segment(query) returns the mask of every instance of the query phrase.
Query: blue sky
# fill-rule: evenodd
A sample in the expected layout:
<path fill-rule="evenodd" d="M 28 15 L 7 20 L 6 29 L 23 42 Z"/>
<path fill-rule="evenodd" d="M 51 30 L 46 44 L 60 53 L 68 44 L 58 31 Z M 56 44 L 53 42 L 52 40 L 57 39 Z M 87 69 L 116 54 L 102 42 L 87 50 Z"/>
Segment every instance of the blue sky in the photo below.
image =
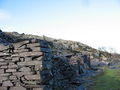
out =
<path fill-rule="evenodd" d="M 116 49 L 119 53 L 120 51 L 120 43 L 117 38 L 120 38 L 119 31 L 120 33 L 120 0 L 0 0 L 0 28 L 4 31 L 16 31 L 20 33 L 25 33 L 39 35 L 44 35 L 55 38 L 60 38 L 70 40 L 80 41 L 81 42 L 89 45 L 93 47 L 97 48 L 101 46 L 117 48 Z"/>

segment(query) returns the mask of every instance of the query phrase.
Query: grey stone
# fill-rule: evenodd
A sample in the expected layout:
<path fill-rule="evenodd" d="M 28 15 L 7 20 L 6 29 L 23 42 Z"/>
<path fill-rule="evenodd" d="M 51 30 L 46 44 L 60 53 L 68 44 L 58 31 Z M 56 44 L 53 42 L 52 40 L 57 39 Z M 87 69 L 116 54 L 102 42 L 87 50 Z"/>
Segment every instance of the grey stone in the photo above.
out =
<path fill-rule="evenodd" d="M 19 87 L 10 87 L 10 90 L 27 90 L 27 89 L 21 86 L 17 86 Z"/>
<path fill-rule="evenodd" d="M 7 65 L 7 62 L 0 62 L 0 66 Z"/>
<path fill-rule="evenodd" d="M 17 69 L 18 67 L 18 66 L 14 64 L 12 65 L 8 65 L 8 68 L 13 69 Z"/>
<path fill-rule="evenodd" d="M 42 63 L 41 65 L 37 64 L 36 66 L 35 64 L 35 69 L 36 71 L 42 69 Z"/>
<path fill-rule="evenodd" d="M 9 77 L 10 80 L 17 80 L 17 77 L 12 75 L 12 76 Z"/>
<path fill-rule="evenodd" d="M 12 61 L 14 62 L 19 61 L 19 57 L 16 57 L 12 56 Z"/>
<path fill-rule="evenodd" d="M 26 72 L 30 72 L 32 70 L 28 67 L 23 67 L 19 69 L 19 71 Z"/>
<path fill-rule="evenodd" d="M 6 60 L 1 58 L 0 61 L 1 62 L 5 61 Z"/>
<path fill-rule="evenodd" d="M 37 75 L 27 75 L 24 77 L 28 80 L 40 80 L 41 78 L 39 74 Z"/>
<path fill-rule="evenodd" d="M 41 65 L 43 63 L 39 61 L 30 61 L 25 64 L 27 65 Z"/>
<path fill-rule="evenodd" d="M 17 53 L 28 52 L 28 49 L 18 49 L 13 52 Z"/>
<path fill-rule="evenodd" d="M 43 63 L 39 61 L 27 61 L 25 62 L 20 62 L 16 63 L 20 66 L 24 66 L 33 65 L 41 65 Z"/>
<path fill-rule="evenodd" d="M 5 74 L 0 74 L 0 78 L 2 76 L 6 77 L 11 75 L 11 73 L 3 73 Z"/>
<path fill-rule="evenodd" d="M 1 53 L 0 51 L 0 56 L 10 56 L 10 55 L 6 53 Z"/>
<path fill-rule="evenodd" d="M 40 47 L 40 43 L 34 43 L 30 44 L 27 44 L 28 47 L 33 47 L 31 48 L 36 47 Z"/>
<path fill-rule="evenodd" d="M 40 50 L 40 47 L 33 47 L 32 50 L 34 52 L 41 52 L 39 51 L 43 52 Z"/>
<path fill-rule="evenodd" d="M 31 75 L 35 72 L 13 72 L 13 75 L 15 75 L 19 77 L 25 75 Z"/>
<path fill-rule="evenodd" d="M 14 48 L 20 48 L 20 45 L 21 46 L 24 44 L 28 44 L 30 42 L 28 41 L 23 41 L 18 43 L 12 44 L 16 47 Z M 24 47 L 21 47 L 21 49 L 22 48 Z"/>
<path fill-rule="evenodd" d="M 0 90 L 7 90 L 7 87 L 0 87 Z"/>
<path fill-rule="evenodd" d="M 8 77 L 2 76 L 0 76 L 0 81 L 3 81 L 8 79 Z"/>
<path fill-rule="evenodd" d="M 16 69 L 7 69 L 6 72 L 16 72 Z"/>
<path fill-rule="evenodd" d="M 1 66 L 0 69 L 7 69 L 9 67 L 7 66 Z"/>
<path fill-rule="evenodd" d="M 43 85 L 38 88 L 33 88 L 33 90 L 46 90 L 44 88 L 46 87 Z"/>
<path fill-rule="evenodd" d="M 24 53 L 19 53 L 18 56 L 25 56 L 23 57 L 29 56 L 42 55 L 44 54 L 41 52 L 22 52 Z"/>
<path fill-rule="evenodd" d="M 4 74 L 4 69 L 0 69 L 0 74 Z"/>
<path fill-rule="evenodd" d="M 3 86 L 8 86 L 6 87 L 10 86 L 13 86 L 12 82 L 8 80 L 9 81 L 4 81 L 2 85 Z"/>

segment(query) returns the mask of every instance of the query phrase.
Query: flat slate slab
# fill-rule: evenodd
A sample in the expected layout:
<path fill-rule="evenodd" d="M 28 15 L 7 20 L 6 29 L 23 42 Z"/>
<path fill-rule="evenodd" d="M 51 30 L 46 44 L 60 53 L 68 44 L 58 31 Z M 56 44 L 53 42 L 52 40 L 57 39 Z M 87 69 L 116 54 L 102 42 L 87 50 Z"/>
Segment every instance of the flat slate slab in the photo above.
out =
<path fill-rule="evenodd" d="M 40 43 L 30 43 L 32 44 L 27 44 L 28 47 L 40 47 Z"/>
<path fill-rule="evenodd" d="M 8 48 L 8 46 L 0 45 L 0 51 L 2 51 Z"/>
<path fill-rule="evenodd" d="M 0 52 L 0 56 L 10 56 L 10 54 L 6 53 Z"/>
<path fill-rule="evenodd" d="M 10 90 L 27 90 L 27 89 L 21 86 L 17 87 L 11 87 Z"/>
<path fill-rule="evenodd" d="M 27 57 L 32 56 L 30 57 L 38 55 L 43 55 L 43 52 L 24 52 L 17 54 L 13 54 L 12 57 L 16 57 L 14 56 L 18 57 L 16 56 L 21 57 Z"/>
<path fill-rule="evenodd" d="M 2 85 L 3 86 L 13 86 L 12 82 L 8 80 L 9 81 L 4 81 Z"/>
<path fill-rule="evenodd" d="M 29 43 L 29 41 L 21 41 L 23 42 L 19 42 L 12 45 L 16 48 L 14 49 L 16 49 L 20 47 L 21 45 Z"/>
<path fill-rule="evenodd" d="M 36 74 L 38 75 L 27 75 L 24 77 L 28 80 L 40 80 L 40 75 Z"/>
<path fill-rule="evenodd" d="M 7 87 L 0 87 L 0 90 L 7 90 Z"/>

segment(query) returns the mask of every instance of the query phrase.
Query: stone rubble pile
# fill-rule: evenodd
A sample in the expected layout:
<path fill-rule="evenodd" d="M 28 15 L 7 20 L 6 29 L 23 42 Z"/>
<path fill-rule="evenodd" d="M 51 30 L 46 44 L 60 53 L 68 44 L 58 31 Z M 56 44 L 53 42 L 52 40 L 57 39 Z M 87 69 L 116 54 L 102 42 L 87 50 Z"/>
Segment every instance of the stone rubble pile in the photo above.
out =
<path fill-rule="evenodd" d="M 62 56 L 57 55 L 56 57 L 55 54 L 52 60 L 53 62 L 52 75 L 53 73 L 53 82 L 54 90 L 81 90 L 85 90 L 85 88 L 83 89 L 83 86 L 78 88 L 78 86 L 80 86 L 84 84 L 85 82 L 86 84 L 86 81 L 83 76 L 87 76 L 87 77 L 93 74 L 91 74 L 92 71 L 93 73 L 95 69 L 91 67 L 90 58 L 90 56 L 86 54 L 79 53 L 73 54 L 75 53 L 71 54 L 70 54 Z"/>

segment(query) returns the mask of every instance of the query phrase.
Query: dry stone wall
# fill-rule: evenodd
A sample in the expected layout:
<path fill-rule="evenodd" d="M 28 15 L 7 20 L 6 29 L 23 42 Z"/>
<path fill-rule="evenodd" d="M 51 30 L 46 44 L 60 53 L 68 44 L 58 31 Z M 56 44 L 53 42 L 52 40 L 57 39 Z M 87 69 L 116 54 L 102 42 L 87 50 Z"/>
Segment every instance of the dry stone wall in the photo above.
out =
<path fill-rule="evenodd" d="M 45 84 L 49 83 L 51 76 L 52 76 L 51 71 L 51 57 L 50 53 L 51 51 L 48 45 L 48 42 L 47 42 L 43 40 L 28 40 L 30 41 L 25 41 L 13 44 L 13 45 L 15 48 L 14 52 L 9 53 L 9 47 L 1 46 L 0 49 L 0 90 L 45 90 L 47 89 L 44 89 L 48 87 L 44 86 Z M 47 90 L 49 90 L 48 88 Z"/>
<path fill-rule="evenodd" d="M 12 44 L 9 46 L 0 46 L 0 90 L 83 90 L 82 88 L 77 89 L 77 87 L 82 85 L 85 81 L 82 77 L 82 74 L 85 74 L 83 75 L 90 73 L 87 71 L 92 70 L 90 62 L 90 58 L 89 55 L 87 55 L 80 53 L 72 53 L 71 51 L 71 54 L 66 52 L 66 54 L 58 55 L 59 50 L 55 50 L 54 47 L 58 47 L 59 46 L 54 46 L 54 44 L 48 41 L 44 40 L 43 40 L 31 39 L 33 40 L 24 41 Z M 13 49 L 15 50 L 10 50 Z M 14 49 L 13 47 L 14 45 Z M 57 55 L 56 53 L 57 51 Z"/>

